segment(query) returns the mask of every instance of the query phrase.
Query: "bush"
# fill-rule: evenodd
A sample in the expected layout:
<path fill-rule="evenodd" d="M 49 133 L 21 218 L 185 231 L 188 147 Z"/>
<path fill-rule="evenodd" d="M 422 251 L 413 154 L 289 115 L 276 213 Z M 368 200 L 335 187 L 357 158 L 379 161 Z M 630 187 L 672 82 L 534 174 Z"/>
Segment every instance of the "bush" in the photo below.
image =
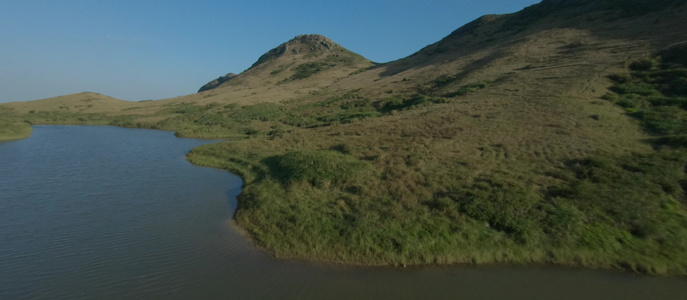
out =
<path fill-rule="evenodd" d="M 263 121 L 275 121 L 283 117 L 285 113 L 283 106 L 273 103 L 258 103 L 260 104 L 251 105 L 242 107 L 229 115 L 231 117 L 238 121 L 256 120 Z"/>
<path fill-rule="evenodd" d="M 446 98 L 429 96 L 422 94 L 417 94 L 409 98 L 405 99 L 399 96 L 395 96 L 378 101 L 373 104 L 376 109 L 381 112 L 386 113 L 393 111 L 403 110 L 407 110 L 419 107 L 427 106 L 433 104 L 442 103 L 446 103 L 452 100 Z"/>
<path fill-rule="evenodd" d="M 671 46 L 664 50 L 659 53 L 664 63 L 683 65 L 681 66 L 687 66 L 687 42 L 683 42 Z"/>
<path fill-rule="evenodd" d="M 458 90 L 445 94 L 444 97 L 453 97 L 465 95 L 479 90 L 487 87 L 487 83 L 474 83 L 476 84 L 471 84 L 460 87 Z"/>
<path fill-rule="evenodd" d="M 273 176 L 286 184 L 294 182 L 308 182 L 316 186 L 321 186 L 327 183 L 342 183 L 353 180 L 357 176 L 369 167 L 368 163 L 359 160 L 351 156 L 328 150 L 321 150 L 317 151 L 293 151 L 280 156 L 276 156 L 269 158 L 265 161 L 270 168 Z"/>
<path fill-rule="evenodd" d="M 627 83 L 618 84 L 612 87 L 611 90 L 619 94 L 633 94 L 645 96 L 657 95 L 659 92 L 656 86 L 652 84 L 648 83 L 635 81 L 625 82 Z"/>
<path fill-rule="evenodd" d="M 482 182 L 468 189 L 463 189 L 451 195 L 458 203 L 461 211 L 470 217 L 480 221 L 487 222 L 488 226 L 511 235 L 519 242 L 524 244 L 536 242 L 541 233 L 540 228 L 537 223 L 541 220 L 537 217 L 536 205 L 540 198 L 527 189 L 515 186 Z"/>
<path fill-rule="evenodd" d="M 631 70 L 636 71 L 647 71 L 655 67 L 656 63 L 653 59 L 650 59 L 646 58 L 648 59 L 643 59 L 636 61 L 632 62 L 629 66 Z"/>
<path fill-rule="evenodd" d="M 602 98 L 625 108 L 630 115 L 640 120 L 645 129 L 651 134 L 661 136 L 673 136 L 682 134 L 687 131 L 687 67 L 679 56 L 687 52 L 687 46 L 683 45 L 679 47 L 673 47 L 661 53 L 666 56 L 662 58 L 647 58 L 633 62 L 629 67 L 634 71 L 630 76 L 624 75 L 614 75 L 608 76 L 617 83 L 609 89 L 616 94 L 605 94 Z M 672 137 L 655 140 L 656 144 L 664 144 L 672 146 L 683 144 Z"/>
<path fill-rule="evenodd" d="M 687 131 L 687 112 L 680 108 L 673 106 L 659 106 L 661 107 L 656 107 L 650 110 L 644 110 L 632 115 L 641 120 L 642 123 L 649 132 L 658 135 L 666 135 L 681 134 Z"/>
<path fill-rule="evenodd" d="M 312 62 L 308 63 L 305 63 L 298 66 L 293 69 L 294 72 L 290 79 L 295 80 L 307 78 L 321 71 L 325 68 L 323 64 L 318 62 Z"/>

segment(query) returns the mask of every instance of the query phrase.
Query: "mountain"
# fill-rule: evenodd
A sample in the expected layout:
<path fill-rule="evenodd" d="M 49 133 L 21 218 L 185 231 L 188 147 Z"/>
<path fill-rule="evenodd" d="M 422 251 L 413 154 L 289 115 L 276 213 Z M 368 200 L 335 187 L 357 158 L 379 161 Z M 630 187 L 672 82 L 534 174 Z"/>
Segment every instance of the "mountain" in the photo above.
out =
<path fill-rule="evenodd" d="M 238 75 L 228 74 L 212 81 L 200 88 L 199 92 L 205 91 L 225 86 L 237 86 L 249 84 L 265 84 L 270 85 L 287 84 L 293 82 L 301 82 L 308 77 L 308 82 L 318 81 L 327 84 L 362 68 L 371 67 L 373 63 L 361 56 L 346 49 L 323 35 L 310 34 L 298 36 L 265 53 L 247 70 Z"/>
<path fill-rule="evenodd" d="M 0 104 L 0 115 L 18 122 L 46 123 L 95 121 L 120 126 L 175 130 L 179 136 L 232 138 L 226 142 L 205 145 L 192 150 L 186 157 L 195 164 L 226 169 L 242 176 L 244 185 L 235 218 L 255 242 L 276 256 L 364 264 L 549 263 L 607 268 L 623 268 L 644 273 L 687 274 L 687 105 L 687 46 L 687 1 L 546 0 L 514 14 L 484 16 L 455 30 L 443 39 L 399 60 L 378 65 L 320 35 L 301 35 L 265 53 L 248 70 L 214 79 L 198 93 L 162 100 L 117 104 L 108 109 L 94 105 L 91 112 L 74 113 L 84 96 L 74 95 L 44 101 L 43 114 L 18 109 L 18 104 Z"/>

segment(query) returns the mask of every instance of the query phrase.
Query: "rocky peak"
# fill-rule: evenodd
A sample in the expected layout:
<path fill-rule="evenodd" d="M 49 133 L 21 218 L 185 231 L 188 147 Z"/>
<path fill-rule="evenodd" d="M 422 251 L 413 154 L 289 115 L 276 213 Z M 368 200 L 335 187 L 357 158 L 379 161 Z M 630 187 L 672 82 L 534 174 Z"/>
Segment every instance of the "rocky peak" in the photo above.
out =
<path fill-rule="evenodd" d="M 316 34 L 307 34 L 305 35 L 299 35 L 285 43 L 284 43 L 262 55 L 251 67 L 251 69 L 263 63 L 285 55 L 294 55 L 304 53 L 308 53 L 317 54 L 329 51 L 340 46 L 327 37 Z"/>
<path fill-rule="evenodd" d="M 326 51 L 338 46 L 338 45 L 330 39 L 324 36 L 316 34 L 311 34 L 307 35 L 299 35 L 285 44 L 298 52 L 303 51 L 316 51 L 321 50 Z"/>

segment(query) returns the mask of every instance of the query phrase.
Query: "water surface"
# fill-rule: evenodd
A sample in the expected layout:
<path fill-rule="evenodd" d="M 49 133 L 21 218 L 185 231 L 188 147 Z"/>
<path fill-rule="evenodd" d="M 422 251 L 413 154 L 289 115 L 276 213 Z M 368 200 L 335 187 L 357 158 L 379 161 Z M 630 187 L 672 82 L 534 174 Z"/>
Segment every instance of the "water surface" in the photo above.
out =
<path fill-rule="evenodd" d="M 23 140 L 0 143 L 0 299 L 375 299 L 687 299 L 687 279 L 642 276 L 634 274 L 548 267 L 499 266 L 479 267 L 464 266 L 397 268 L 344 266 L 272 259 L 241 237 L 229 224 L 241 185 L 240 178 L 220 170 L 194 166 L 184 160 L 184 154 L 194 147 L 211 141 L 175 138 L 170 132 L 95 126 L 35 126 L 32 137 Z"/>

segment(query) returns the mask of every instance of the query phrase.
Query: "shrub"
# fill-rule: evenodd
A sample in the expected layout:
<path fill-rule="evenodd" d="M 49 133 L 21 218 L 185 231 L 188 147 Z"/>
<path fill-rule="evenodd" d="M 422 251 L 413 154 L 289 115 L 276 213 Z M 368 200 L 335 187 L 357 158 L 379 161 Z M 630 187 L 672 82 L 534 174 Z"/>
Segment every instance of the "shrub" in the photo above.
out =
<path fill-rule="evenodd" d="M 406 110 L 438 103 L 446 103 L 452 100 L 446 98 L 429 96 L 422 94 L 417 94 L 413 96 L 405 99 L 400 96 L 395 96 L 378 101 L 372 104 L 378 111 L 386 113 L 397 110 Z"/>
<path fill-rule="evenodd" d="M 359 160 L 351 156 L 337 152 L 328 150 L 320 150 L 318 151 L 293 151 L 280 156 L 275 156 L 267 159 L 265 162 L 270 167 L 273 177 L 277 178 L 284 183 L 299 182 L 308 182 L 316 186 L 321 186 L 328 182 L 335 183 L 342 183 L 353 180 L 357 176 L 361 174 L 365 169 L 369 168 L 369 164 Z"/>
<path fill-rule="evenodd" d="M 487 83 L 475 83 L 473 84 L 469 84 L 461 87 L 455 91 L 445 94 L 444 97 L 453 97 L 465 95 L 479 90 L 487 87 Z"/>
<path fill-rule="evenodd" d="M 629 66 L 631 70 L 636 71 L 646 71 L 651 69 L 656 66 L 656 62 L 652 59 L 645 58 L 647 59 L 643 59 L 636 61 L 632 62 Z"/>
<path fill-rule="evenodd" d="M 480 221 L 487 222 L 488 226 L 500 231 L 513 235 L 518 242 L 523 243 L 530 243 L 535 241 L 541 233 L 539 228 L 537 214 L 533 213 L 536 209 L 536 204 L 540 198 L 527 189 L 515 186 L 482 182 L 471 188 L 461 190 L 451 196 L 459 203 L 460 210 L 468 216 Z"/>
<path fill-rule="evenodd" d="M 294 68 L 294 72 L 290 79 L 295 80 L 307 78 L 323 70 L 325 66 L 321 63 L 317 62 L 312 62 L 308 63 L 304 63 Z"/>
<path fill-rule="evenodd" d="M 267 121 L 275 121 L 279 119 L 285 115 L 285 112 L 283 106 L 273 103 L 261 103 L 253 105 L 245 106 L 241 108 L 230 114 L 231 117 L 238 121 L 254 120 Z"/>
<path fill-rule="evenodd" d="M 635 94 L 645 96 L 655 95 L 660 94 L 656 86 L 652 84 L 648 83 L 635 81 L 625 82 L 627 83 L 618 84 L 612 87 L 611 90 L 619 94 Z"/>
<path fill-rule="evenodd" d="M 641 111 L 632 115 L 638 118 L 649 132 L 654 134 L 661 135 L 681 134 L 687 131 L 687 112 L 680 108 L 673 106 L 662 106 L 647 110 Z"/>
<path fill-rule="evenodd" d="M 684 66 L 687 66 L 687 43 L 683 42 L 669 47 L 661 52 L 660 55 L 664 63 L 677 64 Z"/>
<path fill-rule="evenodd" d="M 608 76 L 609 79 L 617 83 L 624 83 L 630 80 L 630 76 L 622 74 L 612 74 Z"/>

